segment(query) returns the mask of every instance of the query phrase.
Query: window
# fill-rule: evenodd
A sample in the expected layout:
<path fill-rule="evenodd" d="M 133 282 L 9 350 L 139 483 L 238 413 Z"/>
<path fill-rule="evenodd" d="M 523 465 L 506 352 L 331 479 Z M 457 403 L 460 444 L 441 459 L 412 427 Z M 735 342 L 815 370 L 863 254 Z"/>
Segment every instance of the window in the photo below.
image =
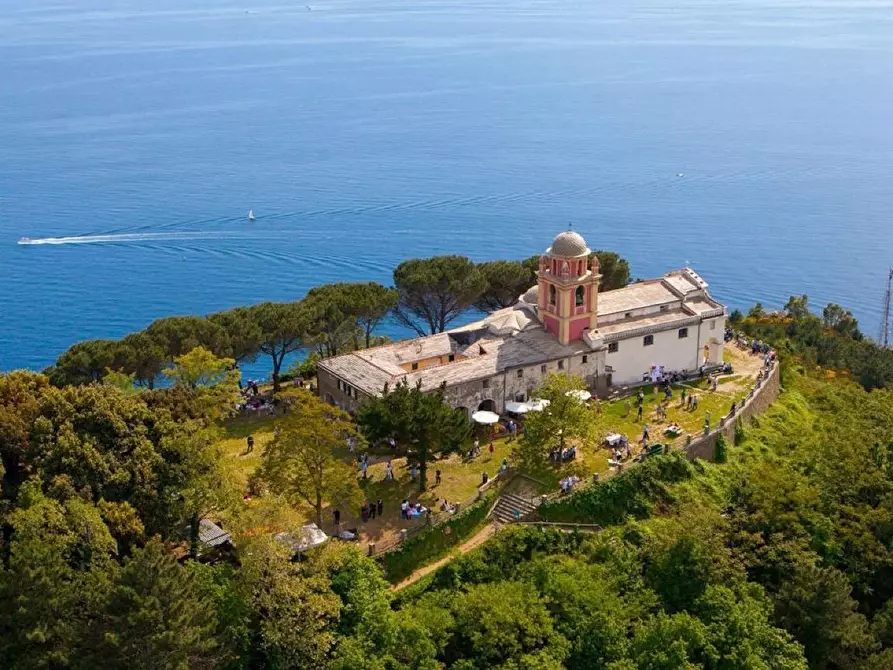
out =
<path fill-rule="evenodd" d="M 514 398 L 515 402 L 525 402 L 527 396 L 523 393 L 517 393 Z"/>
<path fill-rule="evenodd" d="M 419 366 L 420 365 L 416 362 L 415 362 L 411 364 L 411 369 L 414 371 L 418 370 Z"/>
<path fill-rule="evenodd" d="M 583 355 L 582 358 L 582 363 L 585 364 L 588 362 L 588 355 Z"/>
<path fill-rule="evenodd" d="M 623 317 L 627 319 L 632 318 L 632 312 L 626 312 Z"/>
<path fill-rule="evenodd" d="M 716 321 L 715 320 L 710 322 L 710 330 L 715 330 L 716 325 Z"/>
<path fill-rule="evenodd" d="M 654 341 L 654 336 L 652 335 L 646 335 L 643 339 L 643 346 L 649 346 L 653 345 Z"/>
<path fill-rule="evenodd" d="M 575 306 L 582 306 L 584 303 L 584 289 L 582 286 L 578 286 L 575 291 Z"/>
<path fill-rule="evenodd" d="M 542 364 L 540 370 L 541 368 L 541 374 L 545 375 L 547 372 L 547 366 L 546 364 Z"/>
<path fill-rule="evenodd" d="M 482 383 L 482 388 L 485 389 L 491 388 L 490 387 L 490 381 L 489 379 L 485 379 Z"/>
<path fill-rule="evenodd" d="M 450 354 L 448 357 L 448 362 L 454 362 L 455 360 L 455 356 L 454 354 Z"/>
<path fill-rule="evenodd" d="M 551 305 L 555 305 L 556 301 L 556 290 L 554 286 L 555 285 L 550 285 L 549 288 L 549 304 Z"/>
<path fill-rule="evenodd" d="M 560 360 L 557 362 L 557 366 L 558 370 L 563 370 L 564 368 L 564 361 L 562 360 Z"/>
<path fill-rule="evenodd" d="M 683 339 L 688 337 L 688 328 L 680 328 L 678 332 L 678 337 L 679 339 Z"/>
<path fill-rule="evenodd" d="M 339 391 L 343 391 L 343 381 L 339 379 L 337 383 L 337 384 Z"/>
<path fill-rule="evenodd" d="M 523 369 L 518 369 L 516 375 L 517 373 L 517 378 L 521 379 L 524 375 L 524 373 Z"/>
<path fill-rule="evenodd" d="M 663 305 L 659 307 L 661 312 L 665 312 L 668 311 L 669 307 L 667 305 Z"/>
<path fill-rule="evenodd" d="M 616 353 L 618 350 L 618 342 L 612 342 L 608 344 L 608 353 Z"/>

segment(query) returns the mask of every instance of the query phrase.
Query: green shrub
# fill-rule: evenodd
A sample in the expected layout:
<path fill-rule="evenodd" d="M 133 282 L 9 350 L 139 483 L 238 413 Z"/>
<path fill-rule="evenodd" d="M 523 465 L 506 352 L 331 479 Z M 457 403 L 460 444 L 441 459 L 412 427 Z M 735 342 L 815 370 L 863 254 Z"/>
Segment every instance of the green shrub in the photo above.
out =
<path fill-rule="evenodd" d="M 495 491 L 491 490 L 479 501 L 470 506 L 445 523 L 422 530 L 419 534 L 400 545 L 398 549 L 385 554 L 381 559 L 387 579 L 393 583 L 397 583 L 412 574 L 416 569 L 441 557 L 454 547 L 458 545 L 475 532 L 484 522 L 495 497 Z"/>
<path fill-rule="evenodd" d="M 715 462 L 720 464 L 727 462 L 727 445 L 724 436 L 720 433 L 717 437 L 715 448 Z"/>
<path fill-rule="evenodd" d="M 691 479 L 695 472 L 694 467 L 680 451 L 668 454 L 652 456 L 645 461 L 601 483 L 593 484 L 570 495 L 546 502 L 539 509 L 540 516 L 546 521 L 593 523 L 605 525 L 620 523 L 628 517 L 647 518 L 655 504 L 671 502 L 673 498 L 667 485 Z"/>

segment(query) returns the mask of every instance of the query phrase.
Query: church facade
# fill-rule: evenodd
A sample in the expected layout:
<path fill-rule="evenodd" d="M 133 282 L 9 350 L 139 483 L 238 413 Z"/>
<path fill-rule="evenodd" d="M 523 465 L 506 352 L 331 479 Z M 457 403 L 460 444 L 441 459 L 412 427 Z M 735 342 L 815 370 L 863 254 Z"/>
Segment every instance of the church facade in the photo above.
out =
<path fill-rule="evenodd" d="M 653 367 L 661 367 L 669 373 L 722 363 L 726 309 L 708 295 L 706 282 L 690 268 L 673 271 L 660 278 L 638 282 L 624 288 L 599 292 L 599 264 L 581 235 L 571 230 L 559 234 L 540 258 L 537 283 L 511 307 L 496 311 L 479 321 L 442 333 L 359 351 L 320 361 L 318 368 L 319 391 L 324 400 L 354 412 L 364 398 L 380 394 L 384 386 L 403 380 L 433 391 L 445 383 L 448 400 L 455 407 L 471 412 L 481 409 L 504 412 L 506 402 L 527 401 L 546 375 L 553 372 L 581 376 L 595 393 L 603 396 L 612 386 L 637 384 L 647 380 Z"/>

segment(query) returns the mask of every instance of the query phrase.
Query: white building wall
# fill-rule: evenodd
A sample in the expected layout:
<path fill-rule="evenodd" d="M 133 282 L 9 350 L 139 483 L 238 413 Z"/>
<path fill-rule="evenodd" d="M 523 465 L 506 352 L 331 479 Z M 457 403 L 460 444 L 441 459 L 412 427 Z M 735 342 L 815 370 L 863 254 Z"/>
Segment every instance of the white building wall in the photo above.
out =
<path fill-rule="evenodd" d="M 711 358 L 710 363 L 715 364 L 722 363 L 723 359 L 724 339 L 726 316 L 723 315 L 715 318 L 705 320 L 701 325 L 700 342 L 700 349 L 701 353 L 699 361 L 703 363 L 703 358 L 704 346 L 714 343 L 711 348 Z"/>
<path fill-rule="evenodd" d="M 618 341 L 618 352 L 607 353 L 605 364 L 613 368 L 611 381 L 615 385 L 623 385 L 641 382 L 644 374 L 650 371 L 652 365 L 663 365 L 666 371 L 693 370 L 700 367 L 699 356 L 702 349 L 702 341 L 698 334 L 698 324 L 688 325 L 688 337 L 680 339 L 678 335 L 679 328 L 652 333 L 654 343 L 648 347 L 643 344 L 645 336 L 641 335 Z"/>

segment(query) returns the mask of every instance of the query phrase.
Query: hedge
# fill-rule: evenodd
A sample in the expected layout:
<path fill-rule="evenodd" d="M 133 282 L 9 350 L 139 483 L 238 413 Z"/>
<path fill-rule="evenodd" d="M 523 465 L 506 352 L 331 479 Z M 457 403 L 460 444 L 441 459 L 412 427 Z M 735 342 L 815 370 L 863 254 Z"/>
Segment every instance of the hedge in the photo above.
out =
<path fill-rule="evenodd" d="M 693 478 L 695 467 L 680 451 L 667 454 L 653 456 L 641 463 L 603 482 L 595 483 L 567 496 L 544 502 L 537 511 L 543 520 L 561 522 L 593 523 L 607 525 L 623 522 L 627 517 L 647 518 L 655 504 L 669 502 L 673 499 L 667 485 Z"/>
<path fill-rule="evenodd" d="M 393 583 L 397 583 L 410 575 L 418 568 L 440 558 L 475 532 L 484 522 L 495 497 L 495 491 L 491 490 L 485 493 L 484 497 L 446 522 L 424 529 L 416 536 L 403 542 L 396 550 L 384 554 L 381 559 L 386 578 Z"/>

